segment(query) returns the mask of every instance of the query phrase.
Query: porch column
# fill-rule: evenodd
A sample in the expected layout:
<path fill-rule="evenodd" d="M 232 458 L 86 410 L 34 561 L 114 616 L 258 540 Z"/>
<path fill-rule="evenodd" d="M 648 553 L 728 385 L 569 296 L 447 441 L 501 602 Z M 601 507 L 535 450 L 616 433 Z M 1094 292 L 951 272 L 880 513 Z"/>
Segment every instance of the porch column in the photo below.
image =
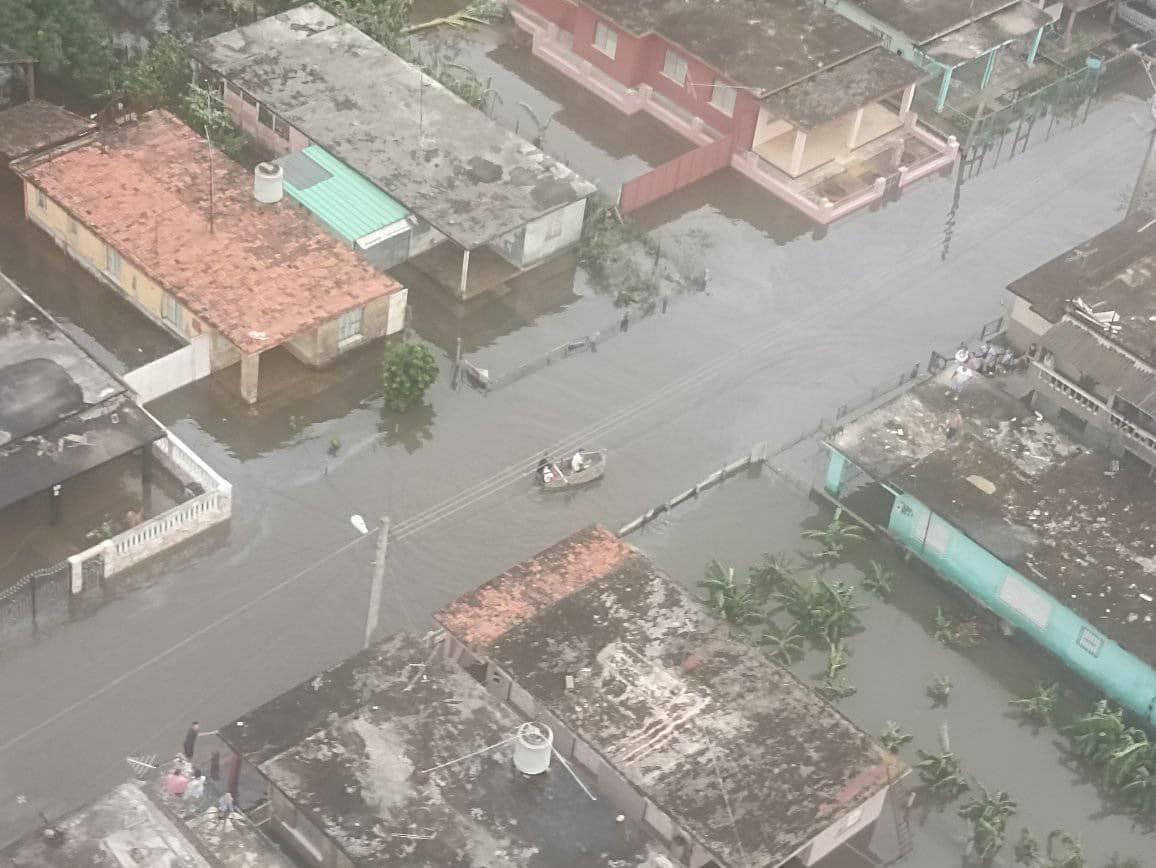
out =
<path fill-rule="evenodd" d="M 945 105 L 948 94 L 954 67 L 945 67 L 936 106 L 936 113 L 941 113 Z"/>
<path fill-rule="evenodd" d="M 1070 49 L 1072 35 L 1077 14 L 1076 10 L 1072 8 L 1069 13 L 1069 16 L 1065 32 L 1064 43 L 1065 50 Z"/>
<path fill-rule="evenodd" d="M 789 170 L 789 174 L 796 177 L 800 174 L 807 136 L 805 132 L 797 129 Z"/>
<path fill-rule="evenodd" d="M 1037 31 L 1027 58 L 1027 64 L 1029 67 L 1034 65 L 1039 47 L 1041 43 L 1044 31 L 1044 27 L 1041 26 Z"/>
<path fill-rule="evenodd" d="M 847 461 L 841 453 L 829 448 L 829 461 L 825 479 L 824 487 L 828 494 L 837 498 L 840 494 Z"/>
<path fill-rule="evenodd" d="M 24 76 L 28 98 L 30 101 L 36 98 L 36 63 L 26 63 L 23 68 Z"/>
<path fill-rule="evenodd" d="M 916 84 L 912 82 L 903 92 L 900 107 L 900 113 L 901 117 L 909 113 L 911 109 L 916 88 Z"/>
<path fill-rule="evenodd" d="M 260 352 L 242 356 L 241 360 L 240 385 L 241 396 L 248 404 L 255 404 L 258 399 L 258 381 Z"/>
<path fill-rule="evenodd" d="M 459 295 L 463 300 L 467 295 L 468 273 L 470 256 L 470 250 L 467 249 L 463 251 L 462 265 L 459 288 Z"/>
<path fill-rule="evenodd" d="M 999 45 L 988 53 L 988 57 L 984 73 L 981 84 L 981 90 L 986 89 L 993 74 L 1000 50 Z"/>
<path fill-rule="evenodd" d="M 1119 0 L 1110 0 L 1111 9 L 1110 10 L 1109 25 L 1114 26 L 1118 15 Z"/>
<path fill-rule="evenodd" d="M 860 131 L 864 110 L 861 106 L 855 113 L 852 125 L 847 142 L 847 146 L 849 150 L 853 150 L 856 146 L 856 142 Z"/>

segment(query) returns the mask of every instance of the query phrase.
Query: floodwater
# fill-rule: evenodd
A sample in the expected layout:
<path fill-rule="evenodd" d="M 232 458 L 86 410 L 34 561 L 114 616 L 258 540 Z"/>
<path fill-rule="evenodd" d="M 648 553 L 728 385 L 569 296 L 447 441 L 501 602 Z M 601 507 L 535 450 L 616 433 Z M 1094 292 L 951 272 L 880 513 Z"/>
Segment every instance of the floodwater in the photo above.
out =
<path fill-rule="evenodd" d="M 951 743 L 970 779 L 1008 792 L 1020 807 L 1008 825 L 1012 842 L 1026 825 L 1041 842 L 1052 829 L 1063 829 L 1081 838 L 1090 865 L 1102 866 L 1113 852 L 1140 857 L 1156 848 L 1156 834 L 1136 827 L 1129 817 L 1113 812 L 1078 768 L 1069 766 L 1060 748 L 1065 742 L 1052 727 L 1035 730 L 1012 715 L 1007 702 L 1033 692 L 1038 684 L 1060 683 L 1065 694 L 1056 715 L 1061 722 L 1089 707 L 1097 696 L 1037 646 L 1021 638 L 1006 639 L 968 601 L 915 562 L 905 562 L 892 545 L 873 539 L 849 552 L 849 561 L 830 570 L 825 577 L 857 583 L 871 558 L 885 564 L 896 572 L 896 590 L 887 603 L 860 589 L 862 630 L 846 640 L 852 657 L 845 675 L 858 691 L 836 706 L 866 732 L 878 734 L 890 720 L 915 736 L 900 756 L 913 763 L 917 747 L 938 752 L 940 726 L 947 724 Z M 814 551 L 800 536 L 801 529 L 825 526 L 831 514 L 782 477 L 770 471 L 737 478 L 662 517 L 629 538 L 690 591 L 702 595 L 698 583 L 708 560 L 716 559 L 743 574 L 766 553 Z M 915 848 L 909 864 L 924 866 L 962 865 L 967 824 L 957 816 L 958 804 L 935 806 L 919 798 L 911 816 Z M 976 646 L 959 650 L 942 645 L 932 637 L 937 606 L 957 621 L 977 616 L 985 636 Z M 892 816 L 883 814 L 871 847 L 884 862 L 896 856 Z M 801 680 L 814 683 L 824 670 L 825 652 L 814 650 L 791 668 Z M 933 677 L 947 675 L 953 686 L 947 706 L 934 709 L 924 690 Z M 1003 853 L 1004 864 L 1012 863 L 1010 844 Z M 914 774 L 908 786 L 918 787 Z"/>
<path fill-rule="evenodd" d="M 172 751 L 191 718 L 212 729 L 354 652 L 362 641 L 373 540 L 356 536 L 350 514 L 393 521 L 380 631 L 427 631 L 438 606 L 591 521 L 616 528 L 762 441 L 782 444 L 850 402 L 998 315 L 1006 283 L 1119 219 L 1147 145 L 1147 109 L 1137 98 L 1108 99 L 1081 125 L 969 179 L 929 178 L 906 189 L 900 199 L 816 233 L 773 197 L 724 172 L 640 214 L 668 251 L 711 269 L 709 291 L 688 296 L 593 352 L 573 356 L 489 395 L 451 386 L 448 360 L 459 336 L 470 354 L 497 368 L 525 361 L 604 318 L 612 308 L 577 282 L 542 299 L 533 279 L 503 298 L 462 309 L 415 286 L 413 327 L 441 349 L 442 376 L 421 407 L 403 415 L 383 412 L 378 374 L 380 346 L 372 346 L 324 372 L 287 374 L 265 403 L 245 407 L 223 382 L 230 372 L 172 394 L 149 407 L 234 486 L 234 516 L 229 528 L 155 561 L 109 588 L 103 608 L 0 658 L 0 843 L 36 824 L 38 809 L 55 816 L 123 779 L 125 754 Z M 606 111 L 508 41 L 479 38 L 474 55 L 503 98 L 498 114 L 522 102 L 557 112 L 545 138 L 582 173 L 607 184 L 676 153 L 682 144 Z M 580 446 L 610 449 L 609 474 L 586 491 L 546 496 L 526 476 L 543 450 L 561 454 Z M 33 296 L 76 304 L 67 279 L 51 268 L 28 269 L 26 281 Z M 926 738 L 932 721 L 905 706 L 923 702 L 919 686 L 894 694 L 895 715 Z M 5 220 L 0 231 L 0 262 L 17 261 L 29 243 L 18 224 Z M 114 303 L 110 295 L 73 316 L 98 338 L 134 345 L 92 327 Z M 1001 675 L 973 678 L 996 691 Z"/>

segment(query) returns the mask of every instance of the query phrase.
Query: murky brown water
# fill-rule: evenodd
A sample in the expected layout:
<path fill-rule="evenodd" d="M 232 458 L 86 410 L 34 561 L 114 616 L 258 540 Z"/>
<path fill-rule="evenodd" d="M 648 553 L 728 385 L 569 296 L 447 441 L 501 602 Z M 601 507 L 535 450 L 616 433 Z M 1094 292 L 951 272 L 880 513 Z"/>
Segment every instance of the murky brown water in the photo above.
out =
<path fill-rule="evenodd" d="M 487 397 L 440 379 L 423 407 L 403 415 L 382 412 L 376 346 L 323 373 L 293 375 L 287 387 L 254 409 L 242 405 L 217 381 L 202 382 L 154 403 L 151 408 L 234 485 L 234 517 L 228 532 L 155 561 L 127 583 L 133 590 L 35 646 L 0 658 L 0 692 L 7 700 L 0 726 L 0 836 L 91 797 L 124 776 L 123 755 L 147 749 L 169 752 L 190 718 L 222 723 L 348 654 L 360 644 L 372 543 L 355 543 L 350 513 L 394 519 L 382 631 L 429 629 L 431 611 L 511 564 L 593 520 L 616 527 L 761 441 L 784 442 L 832 411 L 997 314 L 1005 283 L 1117 220 L 1148 140 L 1134 116 L 1146 107 L 1136 100 L 1109 102 L 1080 126 L 958 186 L 950 179 L 930 178 L 907 189 L 900 200 L 816 233 L 776 199 L 725 171 L 640 214 L 671 253 L 712 271 L 709 291 L 685 299 L 592 354 L 577 355 Z M 504 39 L 481 31 L 464 36 L 461 52 L 503 96 L 496 117 L 516 127 L 526 101 L 538 115 L 555 114 L 545 141 L 582 173 L 610 187 L 686 148 L 647 121 L 621 119 Z M 606 317 L 609 303 L 582 284 L 542 272 L 508 295 L 464 309 L 414 288 L 415 329 L 442 350 L 443 372 L 459 336 L 468 353 L 496 368 L 528 360 Z M 52 274 L 73 266 L 6 216 L 0 223 L 0 263 L 19 263 L 36 247 L 54 264 L 25 268 L 32 294 L 81 323 L 123 365 L 146 339 L 132 317 Z M 934 665 L 960 667 L 955 738 L 980 776 L 1029 800 L 1049 791 L 1002 783 L 1000 764 L 1047 750 L 1046 737 L 1028 744 L 1002 729 L 989 759 L 971 758 L 987 719 L 969 708 L 1001 708 L 1006 692 L 1024 679 L 978 649 L 979 661 L 958 655 Z M 912 592 L 910 606 L 872 610 L 872 618 L 892 611 L 897 625 L 864 632 L 851 673 L 864 695 L 880 693 L 896 711 L 872 705 L 856 712 L 872 730 L 883 713 L 900 718 L 926 741 L 937 722 L 906 677 L 871 681 L 872 634 L 891 637 L 884 650 L 915 657 L 929 599 Z M 569 495 L 545 496 L 524 475 L 541 452 L 581 446 L 609 448 L 610 472 L 596 487 Z M 796 532 L 799 513 L 775 506 L 754 530 L 713 531 L 709 546 L 682 533 L 697 565 L 714 553 L 741 560 Z M 1091 802 L 1056 810 L 1057 823 L 1079 828 Z M 1097 844 L 1119 831 L 1117 819 L 1084 826 L 1107 830 Z M 950 815 L 939 835 L 952 853 Z M 1024 807 L 1041 828 L 1047 811 Z M 737 541 L 733 556 L 719 550 L 728 538 Z M 1046 787 L 1064 790 L 1049 771 Z"/>

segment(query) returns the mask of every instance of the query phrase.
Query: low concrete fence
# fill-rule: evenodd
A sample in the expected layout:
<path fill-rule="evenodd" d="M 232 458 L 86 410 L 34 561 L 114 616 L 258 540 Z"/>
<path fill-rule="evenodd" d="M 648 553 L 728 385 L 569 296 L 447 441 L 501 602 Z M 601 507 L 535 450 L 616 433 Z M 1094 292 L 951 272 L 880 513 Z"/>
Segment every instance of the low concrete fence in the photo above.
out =
<path fill-rule="evenodd" d="M 703 492 L 719 484 L 743 470 L 762 465 L 767 460 L 767 444 L 763 442 L 754 445 L 750 453 L 730 463 L 715 471 L 691 487 L 649 510 L 631 521 L 618 530 L 618 536 L 623 537 L 645 526 L 659 516 L 679 505 L 698 496 Z"/>
<path fill-rule="evenodd" d="M 69 558 L 72 594 L 80 593 L 95 577 L 114 575 L 229 519 L 232 505 L 232 485 L 214 471 L 170 431 L 165 438 L 152 446 L 154 457 L 192 493 L 193 497 L 148 520 Z"/>
<path fill-rule="evenodd" d="M 207 376 L 211 373 L 211 335 L 201 335 L 183 347 L 126 374 L 124 380 L 136 393 L 141 404 L 149 402 Z"/>

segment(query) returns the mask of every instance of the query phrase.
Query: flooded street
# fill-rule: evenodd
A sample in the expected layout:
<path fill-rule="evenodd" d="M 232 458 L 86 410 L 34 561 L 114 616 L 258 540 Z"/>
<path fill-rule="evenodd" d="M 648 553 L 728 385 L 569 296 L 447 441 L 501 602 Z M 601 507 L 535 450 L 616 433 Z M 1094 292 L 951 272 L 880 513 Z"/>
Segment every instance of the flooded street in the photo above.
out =
<path fill-rule="evenodd" d="M 488 395 L 449 382 L 450 360 L 458 338 L 467 357 L 500 372 L 619 317 L 610 299 L 593 291 L 577 268 L 529 276 L 509 293 L 463 310 L 421 287 L 411 289 L 414 330 L 440 349 L 443 374 L 421 407 L 400 416 L 382 411 L 378 346 L 322 372 L 286 375 L 288 386 L 251 409 L 211 378 L 165 397 L 148 407 L 235 487 L 229 532 L 201 539 L 116 583 L 105 606 L 26 647 L 0 652 L 0 842 L 101 792 L 124 777 L 126 754 L 172 753 L 191 718 L 211 730 L 360 648 L 374 542 L 351 527 L 350 514 L 393 521 L 380 631 L 429 631 L 434 608 L 591 521 L 617 527 L 761 442 L 781 444 L 974 330 L 998 314 L 1007 282 L 1115 221 L 1122 212 L 1148 142 L 1146 106 L 1133 97 L 1108 98 L 1088 121 L 958 185 L 956 178 L 928 177 L 876 212 L 861 212 L 819 234 L 768 193 L 726 170 L 637 215 L 676 259 L 710 268 L 711 283 L 592 352 L 572 356 Z M 964 654 L 930 645 L 925 627 L 943 592 L 922 576 L 911 575 L 896 606 L 872 605 L 848 673 L 861 692 L 840 706 L 871 732 L 896 717 L 928 748 L 943 714 L 926 710 L 925 669 L 950 674 L 958 686 L 945 716 L 968 771 L 1022 800 L 1021 817 L 1040 835 L 1059 825 L 1081 833 L 1091 854 L 1142 852 L 1125 820 L 1097 814 L 1095 793 L 1059 765 L 1049 732 L 1034 737 L 1003 716 L 1007 697 L 1058 674 L 1036 653 L 1000 640 Z M 471 36 L 455 61 L 470 64 L 502 95 L 497 118 L 526 134 L 523 102 L 552 116 L 545 147 L 608 188 L 686 149 L 650 121 L 614 118 L 516 46 Z M 793 539 L 814 508 L 771 476 L 747 483 L 735 504 L 711 512 L 708 501 L 633 539 L 681 580 L 693 583 L 711 556 L 745 565 Z M 0 212 L 0 265 L 41 303 L 71 321 L 82 284 L 61 256 L 44 239 L 29 241 L 10 190 Z M 543 451 L 561 455 L 581 446 L 610 450 L 609 470 L 601 483 L 573 494 L 542 494 L 526 475 Z M 107 293 L 83 307 L 85 324 L 123 370 L 132 352 L 161 354 L 167 346 L 155 328 L 98 326 L 117 302 Z M 956 864 L 959 823 L 951 811 L 921 826 L 930 865 Z"/>

